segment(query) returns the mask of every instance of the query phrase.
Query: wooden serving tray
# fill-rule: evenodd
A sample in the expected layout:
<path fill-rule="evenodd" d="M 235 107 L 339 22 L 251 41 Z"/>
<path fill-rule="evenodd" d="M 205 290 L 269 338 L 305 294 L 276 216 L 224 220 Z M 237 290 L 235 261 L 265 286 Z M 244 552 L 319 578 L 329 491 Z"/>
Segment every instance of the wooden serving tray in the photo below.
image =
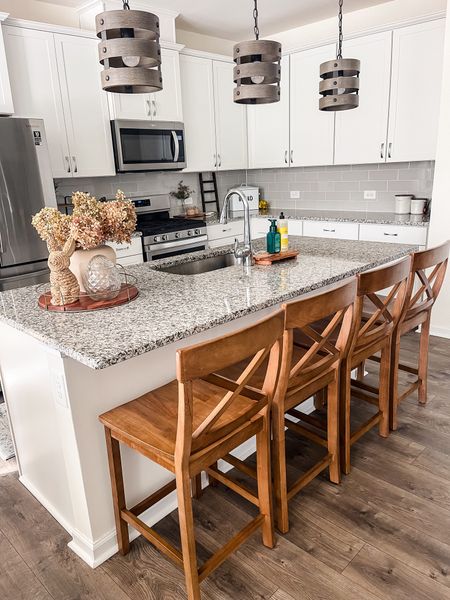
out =
<path fill-rule="evenodd" d="M 271 254 L 267 252 L 256 254 L 254 257 L 256 265 L 269 266 L 275 262 L 287 260 L 296 258 L 299 254 L 299 250 L 289 250 L 275 254 Z"/>
<path fill-rule="evenodd" d="M 133 300 L 138 296 L 139 292 L 136 286 L 127 284 L 122 284 L 121 290 L 116 298 L 109 300 L 95 300 L 91 298 L 86 294 L 82 294 L 77 302 L 64 305 L 55 305 L 51 304 L 51 295 L 50 291 L 43 293 L 38 300 L 38 305 L 45 310 L 55 312 L 79 312 L 92 311 L 106 309 L 125 304 Z"/>

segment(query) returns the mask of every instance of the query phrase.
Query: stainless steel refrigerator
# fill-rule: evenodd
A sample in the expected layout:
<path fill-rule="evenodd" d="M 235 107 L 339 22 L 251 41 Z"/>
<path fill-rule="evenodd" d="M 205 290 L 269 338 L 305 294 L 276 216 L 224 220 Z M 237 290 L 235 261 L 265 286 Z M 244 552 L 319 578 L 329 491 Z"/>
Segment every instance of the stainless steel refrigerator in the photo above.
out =
<path fill-rule="evenodd" d="M 43 120 L 8 117 L 0 117 L 0 291 L 42 282 L 48 280 L 47 260 L 48 256 L 46 244 L 40 239 L 31 223 L 32 216 L 46 205 L 56 207 L 55 193 Z"/>

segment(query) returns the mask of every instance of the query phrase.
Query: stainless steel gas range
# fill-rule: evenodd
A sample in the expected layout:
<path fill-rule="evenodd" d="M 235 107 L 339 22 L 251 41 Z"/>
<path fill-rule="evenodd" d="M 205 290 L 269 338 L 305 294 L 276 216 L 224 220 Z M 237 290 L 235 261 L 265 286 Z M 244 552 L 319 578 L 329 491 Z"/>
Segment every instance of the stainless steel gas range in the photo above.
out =
<path fill-rule="evenodd" d="M 152 261 L 158 259 L 206 249 L 207 245 L 207 238 L 206 223 L 201 220 L 178 217 L 170 217 L 170 200 L 168 195 L 162 194 L 158 195 L 150 195 L 132 199 L 137 215 L 137 228 L 142 234 L 145 261 Z"/>

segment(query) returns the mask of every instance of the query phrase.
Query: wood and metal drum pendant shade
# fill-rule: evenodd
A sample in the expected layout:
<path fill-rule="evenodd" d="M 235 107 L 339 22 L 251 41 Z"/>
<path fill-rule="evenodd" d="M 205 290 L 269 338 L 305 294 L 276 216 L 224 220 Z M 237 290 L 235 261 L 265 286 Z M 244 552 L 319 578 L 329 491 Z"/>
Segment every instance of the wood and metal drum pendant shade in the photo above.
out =
<path fill-rule="evenodd" d="M 325 111 L 336 111 L 352 109 L 359 107 L 359 84 L 360 62 L 358 59 L 336 59 L 323 63 L 320 67 L 320 76 L 322 80 L 319 87 L 320 94 L 323 96 L 319 102 L 319 109 Z"/>
<path fill-rule="evenodd" d="M 130 10 L 114 10 L 101 13 L 96 18 L 96 26 L 97 36 L 102 39 L 99 44 L 99 59 L 104 68 L 101 74 L 102 86 L 105 91 L 120 93 L 150 93 L 162 90 L 161 61 L 161 51 L 159 41 L 159 20 L 157 16 L 146 11 Z"/>
<path fill-rule="evenodd" d="M 233 75 L 234 81 L 237 85 L 234 91 L 234 102 L 242 104 L 260 104 L 278 102 L 280 98 L 280 91 L 281 69 L 280 65 L 282 48 L 278 42 L 269 40 L 262 40 L 258 39 L 239 43 L 234 46 L 234 60 L 236 64 Z"/>

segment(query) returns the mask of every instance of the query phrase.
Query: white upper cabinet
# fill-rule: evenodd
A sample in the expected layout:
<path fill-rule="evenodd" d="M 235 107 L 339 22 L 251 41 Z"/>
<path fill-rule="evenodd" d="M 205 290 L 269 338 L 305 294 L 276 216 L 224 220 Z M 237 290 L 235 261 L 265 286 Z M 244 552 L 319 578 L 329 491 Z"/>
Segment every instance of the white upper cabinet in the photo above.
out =
<path fill-rule="evenodd" d="M 180 59 L 182 96 L 185 131 L 185 143 L 187 166 L 188 171 L 208 171 L 216 168 L 217 162 L 215 136 L 213 79 L 212 61 L 208 59 L 181 54 Z"/>
<path fill-rule="evenodd" d="M 6 52 L 16 116 L 30 118 L 39 118 L 44 120 L 45 128 L 49 151 L 53 177 L 70 177 L 70 154 L 66 132 L 62 104 L 53 34 L 32 29 L 24 29 L 5 25 L 4 30 Z"/>
<path fill-rule="evenodd" d="M 60 79 L 62 101 L 70 152 L 71 169 L 73 177 L 114 175 L 115 171 L 108 108 L 106 94 L 101 88 L 100 75 L 100 66 L 98 62 L 97 41 L 89 38 L 56 34 L 55 39 L 56 54 Z"/>
<path fill-rule="evenodd" d="M 361 59 L 360 86 L 360 104 L 358 108 L 351 110 L 336 112 L 335 149 L 335 164 L 358 164 L 384 162 L 387 155 L 386 139 L 388 123 L 392 36 L 392 32 L 385 32 L 348 40 L 344 46 L 345 57 Z"/>
<path fill-rule="evenodd" d="M 1 16 L 6 13 L 0 13 L 0 115 L 13 115 L 14 109 L 7 64 L 3 35 L 2 26 L 3 17 Z"/>
<path fill-rule="evenodd" d="M 289 56 L 284 56 L 281 61 L 281 93 L 279 102 L 270 104 L 249 105 L 247 110 L 248 124 L 248 156 L 249 168 L 273 168 L 289 166 Z"/>
<path fill-rule="evenodd" d="M 213 61 L 215 112 L 216 143 L 217 155 L 217 169 L 227 170 L 247 168 L 247 118 L 245 105 L 236 104 L 233 100 L 233 91 L 234 87 L 233 76 L 233 63 Z"/>
<path fill-rule="evenodd" d="M 179 52 L 176 50 L 161 48 L 163 87 L 161 91 L 149 94 L 108 94 L 112 117 L 118 119 L 150 120 L 167 121 L 182 121 L 182 108 L 180 74 Z"/>
<path fill-rule="evenodd" d="M 393 39 L 392 78 L 387 161 L 412 161 L 431 160 L 435 158 L 437 141 L 442 80 L 442 73 L 444 46 L 445 24 L 442 19 L 394 30 Z"/>
<path fill-rule="evenodd" d="M 291 166 L 333 165 L 334 139 L 334 112 L 319 111 L 319 100 L 320 64 L 335 57 L 335 45 L 333 44 L 314 49 L 292 54 L 290 70 L 291 75 L 290 96 L 290 131 L 291 151 L 290 158 Z"/>

